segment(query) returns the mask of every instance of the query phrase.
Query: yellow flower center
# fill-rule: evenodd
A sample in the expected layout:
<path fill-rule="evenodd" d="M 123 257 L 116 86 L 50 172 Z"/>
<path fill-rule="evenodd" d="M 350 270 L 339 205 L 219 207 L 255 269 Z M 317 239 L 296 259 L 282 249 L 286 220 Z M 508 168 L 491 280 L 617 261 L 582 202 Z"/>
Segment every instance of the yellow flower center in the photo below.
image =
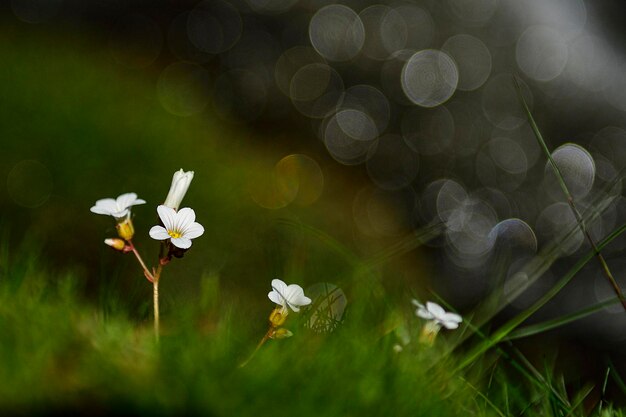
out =
<path fill-rule="evenodd" d="M 180 238 L 182 235 L 183 234 L 177 231 L 168 230 L 167 232 L 170 237 L 177 239 L 175 238 Z"/>

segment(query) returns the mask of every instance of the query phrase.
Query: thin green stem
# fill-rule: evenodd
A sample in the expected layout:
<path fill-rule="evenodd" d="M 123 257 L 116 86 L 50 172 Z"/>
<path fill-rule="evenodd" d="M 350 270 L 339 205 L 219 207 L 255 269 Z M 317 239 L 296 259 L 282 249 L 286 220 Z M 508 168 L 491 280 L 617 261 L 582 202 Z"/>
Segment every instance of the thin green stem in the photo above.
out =
<path fill-rule="evenodd" d="M 510 333 L 528 318 L 542 307 L 568 284 L 571 280 L 593 257 L 596 252 L 590 252 L 582 258 L 548 291 L 529 308 L 521 312 L 499 328 L 489 339 L 479 344 L 473 349 L 468 354 L 458 367 L 457 371 L 461 370 L 472 363 L 483 353 L 493 346 L 501 341 Z M 599 247 L 603 248 L 626 230 L 626 223 L 599 243 Z"/>
<path fill-rule="evenodd" d="M 595 253 L 595 255 L 599 262 L 604 275 L 609 282 L 620 301 L 626 312 L 626 300 L 620 287 L 613 275 L 607 263 L 589 232 L 583 219 L 574 202 L 573 196 L 570 192 L 566 184 L 563 176 L 558 166 L 554 160 L 545 140 L 542 135 L 523 96 L 520 84 L 518 79 L 514 76 L 514 82 L 517 93 L 528 119 L 532 129 L 550 164 L 558 180 L 560 186 L 566 197 L 571 210 L 575 217 L 577 223 Z"/>
<path fill-rule="evenodd" d="M 267 341 L 271 336 L 274 329 L 271 325 L 268 331 L 260 341 L 257 345 L 255 349 L 249 357 L 243 363 L 239 365 L 239 368 L 242 368 L 246 366 L 253 358 L 260 349 Z"/>
<path fill-rule="evenodd" d="M 131 240 L 129 240 L 131 239 L 127 240 L 128 244 L 136 258 L 143 270 L 144 274 L 149 281 L 154 282 L 154 277 L 147 267 Z"/>

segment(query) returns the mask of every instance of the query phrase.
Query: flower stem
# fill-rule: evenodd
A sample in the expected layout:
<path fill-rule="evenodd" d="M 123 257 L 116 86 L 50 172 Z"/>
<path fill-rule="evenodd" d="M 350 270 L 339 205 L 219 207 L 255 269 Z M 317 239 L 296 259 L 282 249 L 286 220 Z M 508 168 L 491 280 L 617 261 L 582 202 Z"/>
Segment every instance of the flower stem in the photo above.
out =
<path fill-rule="evenodd" d="M 153 283 L 153 293 L 154 315 L 154 328 L 155 336 L 158 343 L 159 339 L 159 333 L 160 333 L 159 329 L 160 325 L 159 318 L 159 298 L 158 285 L 158 281 L 155 280 Z"/>
<path fill-rule="evenodd" d="M 626 312 L 626 299 L 619 285 L 613 275 L 605 259 L 588 230 L 584 221 L 574 202 L 574 198 L 566 184 L 562 173 L 554 160 L 550 151 L 542 135 L 522 94 L 522 89 L 516 76 L 513 79 L 517 94 L 532 129 L 539 144 L 546 156 L 549 162 L 562 190 L 565 195 L 569 206 L 581 231 L 590 245 L 601 267 L 602 272 L 620 301 Z"/>
<path fill-rule="evenodd" d="M 158 285 L 163 266 L 159 264 L 159 265 L 153 275 L 153 295 L 154 317 L 154 330 L 157 343 L 159 342 L 160 330 L 160 325 L 159 302 L 159 294 Z"/>
<path fill-rule="evenodd" d="M 149 281 L 154 282 L 154 277 L 150 272 L 134 245 L 132 241 L 133 240 L 128 239 L 127 242 L 136 258 L 140 264 L 144 272 L 144 274 Z"/>
<path fill-rule="evenodd" d="M 270 326 L 269 330 L 268 331 L 260 341 L 253 352 L 252 353 L 246 361 L 239 365 L 239 368 L 242 368 L 247 365 L 256 354 L 259 350 L 264 344 L 271 336 L 274 330 L 274 328 Z"/>

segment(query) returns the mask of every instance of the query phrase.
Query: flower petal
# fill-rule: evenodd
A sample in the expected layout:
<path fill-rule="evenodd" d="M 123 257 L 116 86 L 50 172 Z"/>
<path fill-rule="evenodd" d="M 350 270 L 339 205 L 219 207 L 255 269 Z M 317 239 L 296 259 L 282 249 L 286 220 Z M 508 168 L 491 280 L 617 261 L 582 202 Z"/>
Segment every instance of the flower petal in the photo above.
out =
<path fill-rule="evenodd" d="M 418 308 L 415 314 L 419 317 L 427 320 L 431 320 L 435 318 L 432 313 L 431 313 L 427 310 L 424 308 Z"/>
<path fill-rule="evenodd" d="M 285 307 L 285 301 L 284 299 L 277 291 L 273 290 L 268 293 L 268 297 L 271 301 L 280 306 Z"/>
<path fill-rule="evenodd" d="M 193 223 L 187 226 L 183 232 L 184 237 L 186 237 L 190 239 L 192 239 L 196 238 L 200 236 L 204 233 L 204 227 L 198 223 L 197 222 L 193 222 Z"/>
<path fill-rule="evenodd" d="M 445 327 L 448 329 L 455 329 L 459 327 L 459 323 L 454 321 L 441 321 L 440 323 Z"/>
<path fill-rule="evenodd" d="M 180 231 L 184 232 L 186 228 L 190 225 L 195 222 L 195 213 L 193 209 L 186 207 L 179 210 L 176 214 L 176 222 L 177 222 L 176 226 Z"/>
<path fill-rule="evenodd" d="M 174 209 L 168 207 L 160 204 L 157 208 L 157 212 L 163 224 L 167 230 L 174 230 L 175 228 L 176 213 Z"/>
<path fill-rule="evenodd" d="M 452 322 L 461 323 L 462 321 L 462 317 L 459 315 L 455 313 L 450 312 L 446 312 L 442 318 L 442 320 Z"/>
<path fill-rule="evenodd" d="M 439 319 L 443 317 L 446 313 L 444 309 L 439 305 L 433 302 L 428 302 L 426 303 L 426 307 L 427 309 L 434 317 Z"/>
<path fill-rule="evenodd" d="M 179 238 L 171 238 L 171 243 L 175 246 L 181 249 L 187 249 L 192 246 L 192 240 L 185 237 L 181 237 Z"/>
<path fill-rule="evenodd" d="M 156 240 L 165 240 L 170 238 L 170 237 L 165 228 L 157 225 L 152 227 L 149 232 L 150 237 Z"/>
<path fill-rule="evenodd" d="M 126 193 L 117 197 L 116 202 L 117 205 L 119 210 L 122 210 L 132 206 L 134 201 L 137 200 L 137 194 L 135 193 Z"/>
<path fill-rule="evenodd" d="M 426 307 L 422 304 L 416 299 L 412 299 L 411 302 L 411 303 L 417 307 L 421 308 L 425 308 Z"/>
<path fill-rule="evenodd" d="M 108 215 L 112 215 L 118 211 L 116 201 L 110 198 L 103 199 L 97 200 L 94 206 L 90 208 L 90 211 L 96 214 Z"/>

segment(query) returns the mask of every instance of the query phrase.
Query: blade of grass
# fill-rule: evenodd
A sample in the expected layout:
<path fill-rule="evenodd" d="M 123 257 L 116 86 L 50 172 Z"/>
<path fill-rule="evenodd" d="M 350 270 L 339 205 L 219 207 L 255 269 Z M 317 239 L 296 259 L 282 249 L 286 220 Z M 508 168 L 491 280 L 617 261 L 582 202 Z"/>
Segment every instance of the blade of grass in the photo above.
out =
<path fill-rule="evenodd" d="M 512 332 L 505 340 L 513 340 L 531 336 L 556 328 L 591 315 L 605 308 L 619 303 L 619 299 L 615 297 L 590 306 L 572 313 L 553 319 L 520 328 Z"/>
<path fill-rule="evenodd" d="M 559 182 L 560 186 L 566 197 L 569 205 L 581 230 L 594 251 L 597 258 L 601 266 L 604 275 L 609 282 L 626 312 L 626 300 L 619 285 L 611 272 L 607 263 L 589 232 L 587 228 L 584 220 L 575 205 L 573 196 L 570 192 L 566 184 L 563 176 L 559 168 L 555 162 L 547 145 L 541 134 L 539 129 L 525 100 L 522 93 L 518 78 L 514 76 L 514 82 L 518 97 L 526 114 L 532 129 L 538 142 L 546 155 L 551 166 Z"/>
<path fill-rule="evenodd" d="M 513 285 L 509 285 L 509 290 L 507 295 L 508 303 L 500 303 L 499 292 L 493 292 L 475 313 L 474 325 L 478 326 L 482 326 L 497 314 L 509 303 L 522 294 L 524 290 L 534 283 L 559 257 L 560 245 L 574 235 L 578 230 L 578 226 L 574 225 L 565 233 L 560 240 L 555 241 L 547 246 L 535 257 L 527 262 L 525 266 L 520 270 L 526 273 L 529 279 L 517 287 Z M 617 196 L 610 199 L 604 198 L 597 196 L 590 204 L 588 209 L 583 214 L 590 223 L 596 220 L 605 209 L 609 207 L 611 203 L 617 199 Z M 621 179 L 626 169 L 625 167 L 604 189 L 612 189 Z M 448 349 L 452 350 L 469 337 L 469 334 L 458 339 L 455 345 L 452 346 Z M 489 306 L 498 305 L 494 308 Z"/>
<path fill-rule="evenodd" d="M 571 280 L 595 255 L 595 250 L 588 253 L 582 258 L 549 290 L 530 307 L 517 315 L 511 319 L 497 330 L 488 340 L 484 341 L 471 350 L 456 370 L 459 371 L 469 365 L 474 361 L 483 353 L 496 344 L 503 340 L 509 334 L 529 317 L 541 308 L 568 284 Z M 599 248 L 603 248 L 626 230 L 626 224 L 624 224 L 599 243 Z"/>
<path fill-rule="evenodd" d="M 561 395 L 542 375 L 532 364 L 518 349 L 514 347 L 512 343 L 507 341 L 507 346 L 515 355 L 518 359 L 513 358 L 509 353 L 502 348 L 496 346 L 498 353 L 533 384 L 542 389 L 547 389 L 549 394 L 555 398 L 560 403 L 562 407 L 569 407 L 569 403 L 566 398 Z M 488 341 L 488 338 L 479 328 L 472 324 L 471 320 L 464 318 L 465 327 L 469 328 L 483 339 Z M 454 309 L 442 298 L 438 294 L 433 293 L 434 297 L 445 307 L 451 311 Z"/>
<path fill-rule="evenodd" d="M 602 415 L 602 411 L 603 405 L 606 401 L 605 394 L 611 367 L 607 367 L 607 368 L 602 388 L 601 393 L 601 398 L 599 402 L 598 409 L 598 415 Z"/>
<path fill-rule="evenodd" d="M 492 401 L 479 390 L 475 387 L 468 381 L 461 377 L 459 378 L 465 383 L 485 401 L 498 415 L 502 417 L 506 417 L 506 416 Z"/>

